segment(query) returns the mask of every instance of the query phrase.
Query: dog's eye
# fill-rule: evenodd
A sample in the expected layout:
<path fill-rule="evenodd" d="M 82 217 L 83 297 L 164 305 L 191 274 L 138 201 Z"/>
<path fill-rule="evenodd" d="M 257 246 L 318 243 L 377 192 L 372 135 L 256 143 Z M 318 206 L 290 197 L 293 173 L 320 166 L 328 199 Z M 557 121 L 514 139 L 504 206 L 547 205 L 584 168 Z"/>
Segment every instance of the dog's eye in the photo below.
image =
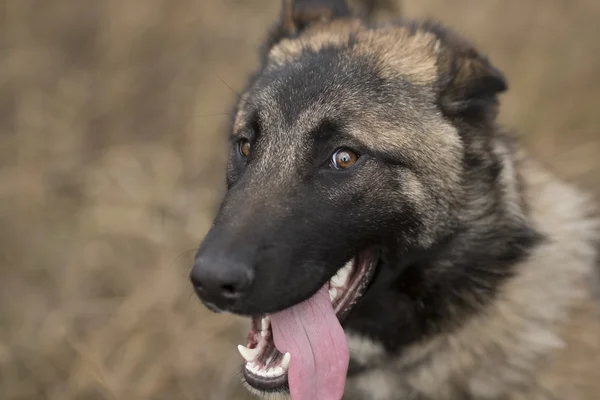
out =
<path fill-rule="evenodd" d="M 245 139 L 244 139 L 240 141 L 238 145 L 240 154 L 245 158 L 247 158 L 250 154 L 251 149 L 251 145 L 249 141 Z"/>
<path fill-rule="evenodd" d="M 339 170 L 347 169 L 351 167 L 355 164 L 359 157 L 355 152 L 349 149 L 345 148 L 339 149 L 332 155 L 330 165 L 331 168 Z"/>

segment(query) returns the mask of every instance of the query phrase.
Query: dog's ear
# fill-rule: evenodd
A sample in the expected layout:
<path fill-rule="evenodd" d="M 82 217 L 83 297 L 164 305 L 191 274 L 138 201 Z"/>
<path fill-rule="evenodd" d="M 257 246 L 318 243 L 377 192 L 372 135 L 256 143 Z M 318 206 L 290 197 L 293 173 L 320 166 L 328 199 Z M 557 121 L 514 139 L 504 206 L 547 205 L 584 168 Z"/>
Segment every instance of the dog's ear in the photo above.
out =
<path fill-rule="evenodd" d="M 323 21 L 330 21 L 337 18 L 350 16 L 351 12 L 345 0 L 282 0 L 282 7 L 280 20 L 281 32 L 287 36 L 292 36 L 300 32 L 312 23 Z"/>
<path fill-rule="evenodd" d="M 438 62 L 440 77 L 440 105 L 445 114 L 452 116 L 467 116 L 496 118 L 498 106 L 498 95 L 508 89 L 508 84 L 503 74 L 496 68 L 468 42 L 449 32 L 444 32 L 440 39 L 440 50 Z"/>

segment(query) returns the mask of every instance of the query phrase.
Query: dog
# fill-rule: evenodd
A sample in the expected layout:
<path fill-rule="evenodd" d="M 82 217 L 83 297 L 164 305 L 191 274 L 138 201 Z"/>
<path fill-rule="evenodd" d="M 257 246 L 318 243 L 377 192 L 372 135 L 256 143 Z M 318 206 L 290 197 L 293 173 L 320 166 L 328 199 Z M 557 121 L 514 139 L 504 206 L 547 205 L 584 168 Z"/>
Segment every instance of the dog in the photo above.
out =
<path fill-rule="evenodd" d="M 554 176 L 526 153 L 513 135 L 498 125 L 499 95 L 508 89 L 505 77 L 472 44 L 437 23 L 402 20 L 375 24 L 367 15 L 356 16 L 343 0 L 283 0 L 280 17 L 265 43 L 259 69 L 240 96 L 232 121 L 225 197 L 213 225 L 198 250 L 190 278 L 198 295 L 207 308 L 252 318 L 247 346 L 240 346 L 246 387 L 259 395 L 288 394 L 295 400 L 489 399 L 505 400 L 600 399 L 600 309 L 597 294 L 597 225 L 591 200 L 582 192 Z"/>

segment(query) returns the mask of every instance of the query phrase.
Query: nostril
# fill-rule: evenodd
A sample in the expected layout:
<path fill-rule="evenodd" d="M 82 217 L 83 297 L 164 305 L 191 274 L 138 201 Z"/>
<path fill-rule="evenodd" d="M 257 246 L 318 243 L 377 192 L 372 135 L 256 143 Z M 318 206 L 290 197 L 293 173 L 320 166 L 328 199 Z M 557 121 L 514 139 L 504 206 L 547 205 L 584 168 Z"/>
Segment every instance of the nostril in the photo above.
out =
<path fill-rule="evenodd" d="M 237 291 L 234 285 L 223 285 L 222 287 L 221 285 L 222 292 L 227 296 L 235 296 L 237 293 Z"/>

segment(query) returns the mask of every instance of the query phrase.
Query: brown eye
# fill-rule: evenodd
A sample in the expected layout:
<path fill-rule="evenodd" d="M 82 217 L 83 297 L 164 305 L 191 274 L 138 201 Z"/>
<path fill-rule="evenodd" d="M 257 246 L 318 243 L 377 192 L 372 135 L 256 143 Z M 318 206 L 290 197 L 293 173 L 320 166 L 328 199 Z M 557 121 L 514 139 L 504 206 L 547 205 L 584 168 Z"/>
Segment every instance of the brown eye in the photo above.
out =
<path fill-rule="evenodd" d="M 244 139 L 245 140 L 240 141 L 239 146 L 239 150 L 241 155 L 246 158 L 250 155 L 251 145 L 249 141 Z"/>
<path fill-rule="evenodd" d="M 347 149 L 339 149 L 334 153 L 332 157 L 331 164 L 332 168 L 340 170 L 342 169 L 346 169 L 351 167 L 355 164 L 359 157 L 356 153 L 351 150 Z"/>

